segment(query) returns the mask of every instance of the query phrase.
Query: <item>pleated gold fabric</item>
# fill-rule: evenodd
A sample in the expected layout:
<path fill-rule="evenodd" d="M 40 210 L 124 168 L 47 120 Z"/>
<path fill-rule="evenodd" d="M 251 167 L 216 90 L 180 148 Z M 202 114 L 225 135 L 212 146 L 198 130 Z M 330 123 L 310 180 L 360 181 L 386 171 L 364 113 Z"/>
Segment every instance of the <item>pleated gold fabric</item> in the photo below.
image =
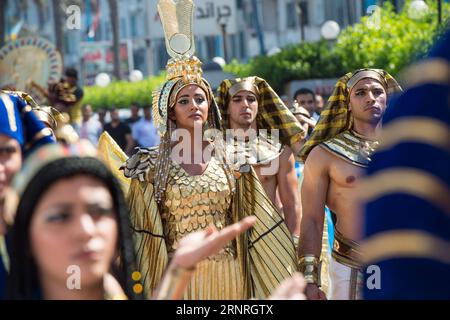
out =
<path fill-rule="evenodd" d="M 99 158 L 109 167 L 114 175 L 118 180 L 125 195 L 127 194 L 131 183 L 130 179 L 126 178 L 121 171 L 119 171 L 120 166 L 127 160 L 127 156 L 121 149 L 111 136 L 105 130 L 99 138 L 98 149 Z"/>
<path fill-rule="evenodd" d="M 162 277 L 168 262 L 168 252 L 163 231 L 163 226 L 154 196 L 153 191 L 153 184 L 146 181 L 142 182 L 133 178 L 127 199 L 130 207 L 130 219 L 133 230 L 138 270 L 141 273 L 144 290 L 149 298 L 157 287 Z"/>
<path fill-rule="evenodd" d="M 184 299 L 233 299 L 266 298 L 280 283 L 298 270 L 295 248 L 283 218 L 268 198 L 254 171 L 242 174 L 239 179 L 230 181 L 219 161 L 213 157 L 203 175 L 190 176 L 178 165 L 171 161 L 165 201 L 161 210 L 155 201 L 153 180 L 158 154 L 158 147 L 140 150 L 121 167 L 125 176 L 124 181 L 131 181 L 127 198 L 130 208 L 130 221 L 133 229 L 138 270 L 142 275 L 142 283 L 149 299 L 158 286 L 169 260 L 170 256 L 174 251 L 180 238 L 192 232 L 205 229 L 212 222 L 219 229 L 253 214 L 258 218 L 255 226 L 226 247 L 218 254 L 200 263 L 184 295 Z M 105 143 L 109 140 L 105 136 L 100 149 L 110 155 L 103 155 L 111 169 L 120 175 L 117 164 L 120 154 L 113 152 L 117 145 Z"/>
<path fill-rule="evenodd" d="M 158 286 L 170 256 L 176 248 L 177 241 L 183 236 L 192 232 L 205 229 L 211 221 L 219 229 L 240 220 L 245 216 L 254 215 L 258 218 L 255 226 L 226 247 L 218 254 L 200 263 L 184 295 L 184 299 L 234 299 L 265 298 L 285 279 L 291 276 L 298 268 L 295 249 L 283 218 L 267 197 L 254 171 L 242 174 L 238 180 L 228 181 L 222 165 L 213 157 L 204 173 L 198 176 L 190 176 L 178 165 L 171 162 L 164 206 L 160 212 L 154 198 L 152 180 L 156 157 L 148 154 L 157 153 L 157 149 L 144 149 L 129 160 L 124 166 L 126 175 L 132 178 L 128 199 L 131 209 L 131 220 L 135 235 L 138 267 L 143 276 L 143 284 L 149 295 Z M 146 163 L 136 160 L 136 156 L 144 159 Z"/>
<path fill-rule="evenodd" d="M 234 200 L 233 214 L 239 220 L 246 216 L 253 215 L 257 217 L 257 221 L 254 227 L 245 234 L 241 239 L 243 255 L 241 261 L 244 265 L 244 269 L 248 278 L 249 292 L 250 296 L 260 299 L 267 298 L 280 283 L 280 282 L 289 277 L 298 270 L 298 263 L 295 248 L 291 237 L 283 218 L 266 194 L 254 170 L 252 168 L 251 171 L 242 175 L 238 180 L 237 196 Z"/>

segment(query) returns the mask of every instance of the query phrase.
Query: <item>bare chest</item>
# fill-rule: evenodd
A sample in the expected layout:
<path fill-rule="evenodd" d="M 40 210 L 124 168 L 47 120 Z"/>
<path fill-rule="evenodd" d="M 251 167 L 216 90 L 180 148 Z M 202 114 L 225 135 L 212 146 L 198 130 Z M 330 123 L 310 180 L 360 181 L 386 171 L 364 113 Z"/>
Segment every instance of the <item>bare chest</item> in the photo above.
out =
<path fill-rule="evenodd" d="M 279 169 L 276 163 L 278 159 L 276 159 L 268 164 L 262 165 L 253 165 L 253 167 L 258 177 L 262 184 L 268 184 L 272 183 L 276 184 L 277 179 L 276 179 L 278 172 Z"/>
<path fill-rule="evenodd" d="M 357 186 L 363 174 L 364 170 L 363 168 L 349 163 L 341 159 L 337 158 L 331 163 L 329 171 L 330 182 L 336 187 L 349 188 L 353 188 Z"/>

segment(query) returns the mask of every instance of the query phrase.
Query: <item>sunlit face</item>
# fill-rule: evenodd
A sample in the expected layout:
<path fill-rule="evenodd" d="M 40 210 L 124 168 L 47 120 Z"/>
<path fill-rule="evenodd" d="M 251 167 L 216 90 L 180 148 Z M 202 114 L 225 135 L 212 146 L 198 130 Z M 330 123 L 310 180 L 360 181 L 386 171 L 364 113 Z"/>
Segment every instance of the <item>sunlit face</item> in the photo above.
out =
<path fill-rule="evenodd" d="M 22 165 L 22 159 L 21 148 L 17 140 L 11 138 L 5 135 L 0 134 L 0 200 L 4 199 L 7 186 L 10 184 L 15 173 L 19 171 Z"/>
<path fill-rule="evenodd" d="M 360 121 L 366 123 L 376 124 L 381 120 L 386 108 L 387 99 L 387 95 L 385 90 L 381 83 L 373 79 L 367 78 L 359 81 L 352 89 L 350 93 L 350 100 L 349 109 L 354 117 L 355 121 Z"/>
<path fill-rule="evenodd" d="M 191 130 L 195 128 L 201 128 L 204 123 L 206 123 L 208 116 L 209 105 L 206 94 L 203 89 L 196 85 L 189 85 L 180 90 L 177 96 L 175 104 L 173 108 L 172 119 L 176 121 L 177 128 Z"/>
<path fill-rule="evenodd" d="M 316 107 L 315 96 L 312 94 L 309 93 L 305 94 L 300 94 L 296 96 L 296 100 L 300 106 L 304 107 L 310 114 L 313 114 L 315 111 Z"/>
<path fill-rule="evenodd" d="M 250 126 L 256 119 L 258 111 L 258 101 L 256 95 L 252 92 L 243 90 L 236 93 L 231 99 L 228 105 L 228 110 L 230 119 L 230 123 L 231 127 L 236 128 L 245 128 Z"/>
<path fill-rule="evenodd" d="M 51 185 L 45 192 L 35 208 L 30 225 L 30 238 L 32 254 L 37 266 L 40 278 L 59 283 L 64 287 L 70 274 L 67 273 L 69 266 L 79 266 L 81 289 L 91 287 L 99 284 L 109 269 L 116 252 L 118 237 L 118 227 L 111 195 L 107 188 L 98 179 L 85 175 L 79 175 L 74 177 L 61 180 Z"/>

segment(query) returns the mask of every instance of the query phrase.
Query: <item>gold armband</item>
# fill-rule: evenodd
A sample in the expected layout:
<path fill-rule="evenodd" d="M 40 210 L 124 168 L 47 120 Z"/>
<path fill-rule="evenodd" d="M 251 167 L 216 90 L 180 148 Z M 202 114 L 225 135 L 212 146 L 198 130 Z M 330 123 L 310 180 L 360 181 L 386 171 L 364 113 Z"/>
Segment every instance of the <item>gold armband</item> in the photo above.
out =
<path fill-rule="evenodd" d="M 299 240 L 300 240 L 299 236 L 293 235 L 292 236 L 292 240 L 294 244 L 296 250 L 297 249 L 298 249 L 299 244 Z"/>
<path fill-rule="evenodd" d="M 166 274 L 163 279 L 159 290 L 156 296 L 156 300 L 177 300 L 181 298 L 195 270 L 196 269 L 186 269 L 176 266 L 177 267 L 172 267 L 167 270 Z"/>
<path fill-rule="evenodd" d="M 320 287 L 321 285 L 321 281 L 320 277 L 321 271 L 321 262 L 318 257 L 315 256 L 311 254 L 307 254 L 299 257 L 299 264 L 300 272 L 302 272 L 305 279 L 307 283 L 311 283 L 315 284 Z"/>

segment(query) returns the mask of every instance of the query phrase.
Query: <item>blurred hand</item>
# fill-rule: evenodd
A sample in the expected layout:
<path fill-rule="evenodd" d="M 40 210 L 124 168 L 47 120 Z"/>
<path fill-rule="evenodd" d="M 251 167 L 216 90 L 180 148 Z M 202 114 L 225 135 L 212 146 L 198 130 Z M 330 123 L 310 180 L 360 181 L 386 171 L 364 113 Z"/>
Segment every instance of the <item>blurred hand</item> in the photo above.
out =
<path fill-rule="evenodd" d="M 316 122 L 312 119 L 305 116 L 301 114 L 299 114 L 295 116 L 297 117 L 297 118 L 302 125 L 305 124 L 307 124 L 309 127 L 314 128 L 316 124 Z"/>
<path fill-rule="evenodd" d="M 268 299 L 271 300 L 306 300 L 306 297 L 304 293 L 306 287 L 306 283 L 301 273 L 296 273 L 290 278 L 286 279 L 277 287 L 275 291 Z"/>
<path fill-rule="evenodd" d="M 243 219 L 239 222 L 224 228 L 219 232 L 214 225 L 210 225 L 206 230 L 196 232 L 188 235 L 180 240 L 178 248 L 175 253 L 173 259 L 173 263 L 185 269 L 191 269 L 195 267 L 197 263 L 205 259 L 209 256 L 218 253 L 228 242 L 232 240 L 240 234 L 251 228 L 256 223 L 256 217 L 251 216 Z"/>
<path fill-rule="evenodd" d="M 124 292 L 116 278 L 109 273 L 108 273 L 104 276 L 103 280 L 103 284 L 106 295 L 109 299 L 115 300 L 120 299 L 126 299 L 126 296 Z"/>
<path fill-rule="evenodd" d="M 321 290 L 320 291 L 319 287 L 315 284 L 309 283 L 311 284 L 307 284 L 305 293 L 308 300 L 327 300 L 325 293 Z"/>

